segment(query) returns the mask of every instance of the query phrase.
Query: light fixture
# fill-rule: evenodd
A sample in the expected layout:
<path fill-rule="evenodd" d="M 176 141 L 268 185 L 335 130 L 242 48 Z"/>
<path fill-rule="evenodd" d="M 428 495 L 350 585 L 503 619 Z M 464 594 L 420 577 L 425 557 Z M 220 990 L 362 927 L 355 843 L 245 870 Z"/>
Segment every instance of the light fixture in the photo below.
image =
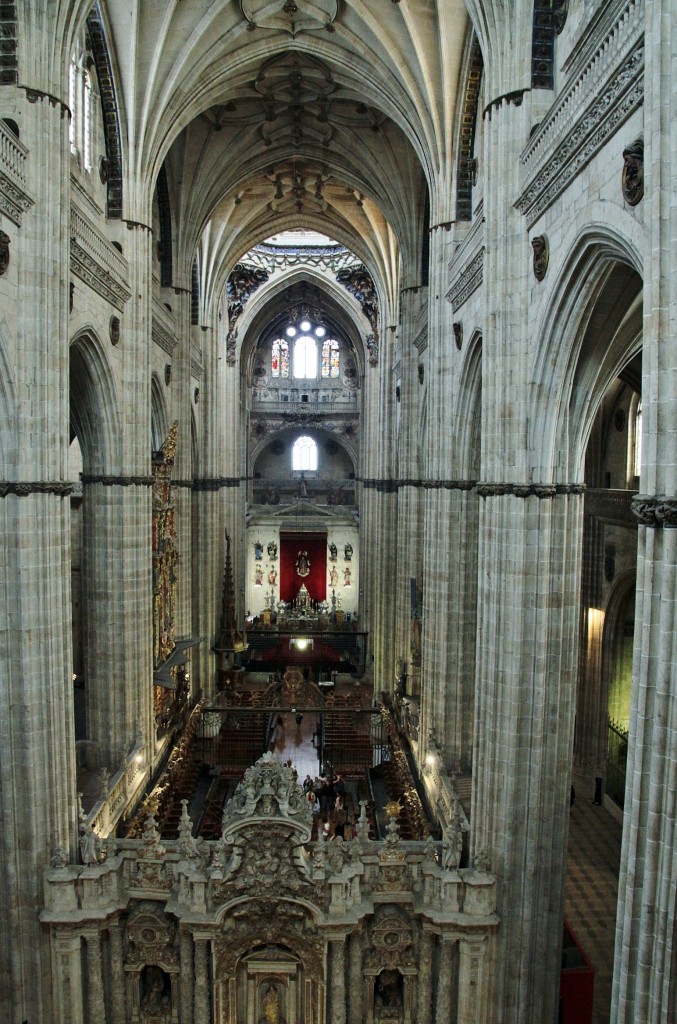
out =
<path fill-rule="evenodd" d="M 292 326 L 288 326 L 285 333 L 289 337 L 294 337 L 296 334 L 296 328 Z"/>
<path fill-rule="evenodd" d="M 315 329 L 315 335 L 320 338 L 324 337 L 326 333 L 326 329 L 322 326 L 317 326 Z"/>
<path fill-rule="evenodd" d="M 309 331 L 311 329 L 311 325 L 309 321 L 307 320 L 303 320 L 300 324 L 300 329 L 305 332 Z"/>
<path fill-rule="evenodd" d="M 138 765 L 142 764 L 143 760 L 143 757 L 140 753 L 136 755 L 134 759 L 136 764 Z"/>

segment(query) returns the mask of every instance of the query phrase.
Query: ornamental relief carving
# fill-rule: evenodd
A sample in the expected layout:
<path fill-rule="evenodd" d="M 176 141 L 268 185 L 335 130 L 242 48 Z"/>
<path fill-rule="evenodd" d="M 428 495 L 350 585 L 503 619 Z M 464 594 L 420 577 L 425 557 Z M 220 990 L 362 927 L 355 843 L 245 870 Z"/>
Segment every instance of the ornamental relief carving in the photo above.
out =
<path fill-rule="evenodd" d="M 323 978 L 325 940 L 320 934 L 311 913 L 306 907 L 288 900 L 258 898 L 237 904 L 223 920 L 221 930 L 214 938 L 213 944 L 218 974 L 232 976 L 236 973 L 238 962 L 252 950 L 258 947 L 267 947 L 266 954 L 272 959 L 279 957 L 288 958 L 290 949 L 300 961 L 308 975 L 318 979 Z"/>

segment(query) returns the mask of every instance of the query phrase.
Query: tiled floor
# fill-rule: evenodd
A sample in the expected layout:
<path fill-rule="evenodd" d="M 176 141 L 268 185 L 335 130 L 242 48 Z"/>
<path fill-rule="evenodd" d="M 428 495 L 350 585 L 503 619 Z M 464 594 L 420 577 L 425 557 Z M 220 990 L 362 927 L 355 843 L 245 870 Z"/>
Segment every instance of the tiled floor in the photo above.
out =
<path fill-rule="evenodd" d="M 577 797 L 571 810 L 565 903 L 565 911 L 569 924 L 596 971 L 593 1024 L 610 1024 L 610 1009 L 615 927 L 621 840 L 621 827 L 603 807 L 593 805 L 591 799 L 584 799 L 581 787 L 577 786 Z"/>

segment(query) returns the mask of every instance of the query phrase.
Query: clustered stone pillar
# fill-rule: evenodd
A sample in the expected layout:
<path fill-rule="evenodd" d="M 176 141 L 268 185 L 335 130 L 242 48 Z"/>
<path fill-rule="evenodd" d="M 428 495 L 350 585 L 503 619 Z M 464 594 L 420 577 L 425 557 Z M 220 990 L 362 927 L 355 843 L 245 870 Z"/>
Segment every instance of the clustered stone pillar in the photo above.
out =
<path fill-rule="evenodd" d="M 331 1012 L 330 1024 L 346 1024 L 345 957 L 345 936 L 330 939 L 331 1002 L 330 1008 Z"/>
<path fill-rule="evenodd" d="M 482 1008 L 484 997 L 483 973 L 482 969 L 486 948 L 486 939 L 461 939 L 459 943 L 459 961 L 458 1024 L 471 1024 L 484 1019 Z"/>
<path fill-rule="evenodd" d="M 54 1024 L 85 1024 L 83 1001 L 81 935 L 77 929 L 62 928 L 52 932 L 52 972 L 54 1000 Z"/>
<path fill-rule="evenodd" d="M 654 1024 L 672 1024 L 677 1014 L 676 864 L 677 838 L 677 684 L 675 639 L 677 595 L 677 466 L 675 455 L 675 367 L 677 363 L 677 269 L 674 256 L 677 228 L 677 209 L 674 198 L 677 185 L 677 123 L 665 113 L 676 108 L 677 83 L 674 72 L 674 55 L 677 44 L 677 11 L 671 0 L 656 0 L 646 5 L 644 124 L 645 133 L 643 221 L 652 227 L 645 256 L 644 329 L 642 360 L 642 457 L 640 491 L 634 506 L 639 523 L 633 673 L 625 798 L 611 1019 L 616 1024 L 650 1021 Z"/>

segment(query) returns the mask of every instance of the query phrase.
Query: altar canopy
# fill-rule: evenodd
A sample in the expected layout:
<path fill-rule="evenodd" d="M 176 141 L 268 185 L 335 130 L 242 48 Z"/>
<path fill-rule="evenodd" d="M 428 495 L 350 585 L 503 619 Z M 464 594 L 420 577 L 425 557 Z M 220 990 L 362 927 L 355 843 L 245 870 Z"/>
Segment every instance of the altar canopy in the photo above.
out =
<path fill-rule="evenodd" d="M 296 533 L 280 533 L 280 599 L 286 603 L 293 602 L 304 583 L 313 602 L 326 601 L 327 533 Z"/>

